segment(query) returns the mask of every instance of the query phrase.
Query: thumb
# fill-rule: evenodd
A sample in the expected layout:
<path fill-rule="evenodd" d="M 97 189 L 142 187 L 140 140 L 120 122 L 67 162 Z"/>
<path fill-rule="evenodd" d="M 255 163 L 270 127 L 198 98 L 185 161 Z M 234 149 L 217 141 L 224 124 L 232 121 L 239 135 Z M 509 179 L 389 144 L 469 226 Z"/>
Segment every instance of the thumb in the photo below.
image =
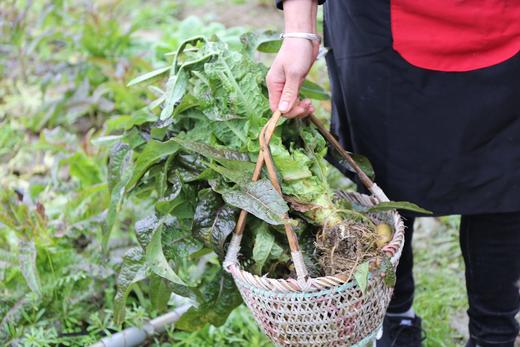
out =
<path fill-rule="evenodd" d="M 278 108 L 282 113 L 286 113 L 292 109 L 297 99 L 299 90 L 300 84 L 299 78 L 295 76 L 288 76 L 285 83 L 280 100 Z"/>

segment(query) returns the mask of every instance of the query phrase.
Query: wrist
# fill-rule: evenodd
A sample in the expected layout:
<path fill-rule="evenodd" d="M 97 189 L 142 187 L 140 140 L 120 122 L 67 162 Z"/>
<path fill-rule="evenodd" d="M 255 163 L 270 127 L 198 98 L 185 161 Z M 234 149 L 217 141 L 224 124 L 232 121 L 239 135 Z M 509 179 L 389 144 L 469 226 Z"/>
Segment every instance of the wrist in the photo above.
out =
<path fill-rule="evenodd" d="M 317 34 L 305 32 L 285 32 L 280 35 L 280 39 L 283 40 L 291 38 L 304 39 L 310 41 L 319 45 L 321 42 L 321 37 Z"/>
<path fill-rule="evenodd" d="M 317 0 L 285 0 L 284 3 L 285 32 L 306 32 L 315 34 L 316 32 Z"/>

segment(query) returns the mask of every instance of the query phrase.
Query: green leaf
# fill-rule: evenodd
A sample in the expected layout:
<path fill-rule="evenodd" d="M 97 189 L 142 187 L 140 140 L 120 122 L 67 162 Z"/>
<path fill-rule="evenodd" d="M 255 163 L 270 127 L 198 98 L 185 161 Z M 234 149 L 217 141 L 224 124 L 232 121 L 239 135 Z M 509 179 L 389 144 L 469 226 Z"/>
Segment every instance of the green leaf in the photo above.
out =
<path fill-rule="evenodd" d="M 123 115 L 112 117 L 106 121 L 106 132 L 110 134 L 115 130 L 128 130 L 135 126 L 140 125 L 147 123 L 156 121 L 158 118 L 157 116 L 144 110 L 141 110 L 131 115 Z"/>
<path fill-rule="evenodd" d="M 258 52 L 269 53 L 277 53 L 281 47 L 281 40 L 279 39 L 273 39 L 271 40 L 265 40 L 259 43 L 257 47 Z"/>
<path fill-rule="evenodd" d="M 174 283 L 181 285 L 186 285 L 182 279 L 176 274 L 168 263 L 164 255 L 161 242 L 162 229 L 161 225 L 154 233 L 149 243 L 146 248 L 146 263 L 152 272 Z"/>
<path fill-rule="evenodd" d="M 126 300 L 131 290 L 132 285 L 148 277 L 148 269 L 145 264 L 143 250 L 137 247 L 135 247 L 128 250 L 124 256 L 123 261 L 117 280 L 117 290 L 114 302 L 114 318 L 117 324 L 121 324 L 124 320 Z"/>
<path fill-rule="evenodd" d="M 154 140 L 150 140 L 145 146 L 142 152 L 137 157 L 132 175 L 126 187 L 127 192 L 133 189 L 139 180 L 147 171 L 151 166 L 167 156 L 177 153 L 180 147 L 177 143 L 174 138 L 164 142 Z"/>
<path fill-rule="evenodd" d="M 127 143 L 134 150 L 147 142 L 141 131 L 134 127 L 125 133 L 121 140 L 123 142 Z"/>
<path fill-rule="evenodd" d="M 137 221 L 134 226 L 137 239 L 138 242 L 143 249 L 146 249 L 152 238 L 153 233 L 159 228 L 160 222 L 158 218 L 153 214 L 145 217 Z"/>
<path fill-rule="evenodd" d="M 368 285 L 369 267 L 369 262 L 365 262 L 358 265 L 354 274 L 354 277 L 360 289 L 363 293 L 366 293 L 367 285 Z"/>
<path fill-rule="evenodd" d="M 91 158 L 87 157 L 84 153 L 80 152 L 76 152 L 75 154 L 66 159 L 66 163 L 68 163 L 70 168 L 69 172 L 71 176 L 77 178 L 82 185 L 88 186 L 96 184 L 102 181 L 101 176 L 102 178 L 101 172 L 99 167 Z"/>
<path fill-rule="evenodd" d="M 185 94 L 188 83 L 189 77 L 186 69 L 182 67 L 177 73 L 176 75 L 170 77 L 166 87 L 165 99 L 165 103 L 164 107 L 161 112 L 160 116 L 160 120 L 166 120 L 173 114 L 174 108 L 180 101 Z"/>
<path fill-rule="evenodd" d="M 0 211 L 0 223 L 1 223 L 6 226 L 12 230 L 18 230 L 17 221 L 14 219 L 8 214 L 2 211 Z"/>
<path fill-rule="evenodd" d="M 245 173 L 241 171 L 229 169 L 223 166 L 217 164 L 213 164 L 209 163 L 208 165 L 211 169 L 219 174 L 226 179 L 232 182 L 237 183 L 241 185 L 247 184 L 250 180 L 251 182 L 252 172 L 247 172 Z"/>
<path fill-rule="evenodd" d="M 188 186 L 184 186 L 181 179 L 175 171 L 175 175 L 171 175 L 168 179 L 169 183 L 171 183 L 166 190 L 163 196 L 159 198 L 155 205 L 156 211 L 162 215 L 170 214 L 173 209 L 186 202 L 185 196 L 183 196 L 187 194 L 183 194 L 183 189 L 188 189 Z"/>
<path fill-rule="evenodd" d="M 127 87 L 129 87 L 145 81 L 161 75 L 171 69 L 171 65 L 166 67 L 160 68 L 150 72 L 146 73 L 135 78 L 130 81 L 127 85 Z"/>
<path fill-rule="evenodd" d="M 279 33 L 272 31 L 266 31 L 261 33 L 253 33 L 251 32 L 243 34 L 240 39 L 243 44 L 252 56 L 255 50 L 264 53 L 277 53 L 281 47 L 282 41 Z"/>
<path fill-rule="evenodd" d="M 354 153 L 350 153 L 351 156 L 365 174 L 372 179 L 376 178 L 375 177 L 375 172 L 372 165 L 368 159 L 368 158 L 362 155 Z"/>
<path fill-rule="evenodd" d="M 118 143 L 112 147 L 109 161 L 108 174 L 108 180 L 110 195 L 110 201 L 105 222 L 103 226 L 102 248 L 105 252 L 107 251 L 108 243 L 112 230 L 116 222 L 117 218 L 125 197 L 125 189 L 134 171 L 131 161 L 131 158 L 133 153 L 130 149 L 130 146 L 124 143 Z"/>
<path fill-rule="evenodd" d="M 233 182 L 242 184 L 249 180 L 252 176 L 255 166 L 255 164 L 249 161 L 249 156 L 245 153 L 233 150 L 223 148 L 219 148 L 203 143 L 184 140 L 177 137 L 176 140 L 185 150 L 199 154 L 206 158 L 217 161 L 221 166 L 212 164 L 208 164 L 212 169 Z"/>
<path fill-rule="evenodd" d="M 330 97 L 329 93 L 325 91 L 322 87 L 315 83 L 309 80 L 304 80 L 304 81 L 300 89 L 300 93 L 306 98 L 318 100 L 328 100 L 331 98 Z"/>
<path fill-rule="evenodd" d="M 270 224 L 278 225 L 290 222 L 285 216 L 289 209 L 287 204 L 280 195 L 274 188 L 269 180 L 263 179 L 255 182 L 250 182 L 242 187 L 220 191 L 225 202 L 233 206 L 243 209 Z"/>
<path fill-rule="evenodd" d="M 268 259 L 275 244 L 274 236 L 270 233 L 268 228 L 266 224 L 262 224 L 262 226 L 257 229 L 253 250 L 253 259 L 255 263 L 254 267 L 256 274 L 262 274 L 262 269 L 267 260 Z"/>
<path fill-rule="evenodd" d="M 20 269 L 25 280 L 29 288 L 35 293 L 40 296 L 42 295 L 40 278 L 36 264 L 36 259 L 37 253 L 35 245 L 33 240 L 27 241 L 22 241 L 20 240 L 18 244 L 19 246 L 19 253 L 18 257 Z"/>
<path fill-rule="evenodd" d="M 186 140 L 176 136 L 175 141 L 178 143 L 185 149 L 192 152 L 200 154 L 207 158 L 219 161 L 219 162 L 224 160 L 243 161 L 249 162 L 249 158 L 248 154 L 233 150 L 225 148 L 219 148 L 203 143 Z M 250 165 L 254 165 L 252 162 Z"/>
<path fill-rule="evenodd" d="M 127 143 L 117 142 L 111 149 L 109 157 L 108 168 L 108 178 L 107 176 L 109 191 L 112 192 L 118 181 L 120 181 L 123 172 L 127 170 L 130 163 L 131 153 L 129 154 L 131 150 L 130 146 Z"/>
<path fill-rule="evenodd" d="M 229 113 L 225 114 L 220 113 L 220 112 L 217 107 L 212 107 L 214 108 L 209 108 L 204 110 L 203 112 L 206 117 L 211 121 L 220 122 L 227 122 L 231 120 L 241 119 L 245 119 L 244 118 L 234 114 Z"/>
<path fill-rule="evenodd" d="M 193 96 L 189 94 L 186 94 L 175 108 L 173 114 L 174 118 L 181 113 L 194 107 L 199 106 L 199 100 Z"/>
<path fill-rule="evenodd" d="M 371 164 L 369 160 L 365 157 L 357 154 L 349 153 L 351 156 L 361 169 L 369 178 L 374 179 L 375 173 Z M 357 173 L 356 172 L 349 163 L 338 154 L 336 150 L 332 149 L 329 152 L 330 156 L 341 166 L 345 169 L 353 173 Z"/>
<path fill-rule="evenodd" d="M 382 260 L 381 267 L 381 271 L 383 275 L 383 280 L 386 286 L 392 288 L 395 286 L 396 282 L 396 273 L 394 268 L 389 257 L 385 256 Z"/>
<path fill-rule="evenodd" d="M 374 206 L 368 209 L 368 212 L 372 213 L 373 212 L 381 212 L 399 209 L 400 210 L 405 210 L 419 213 L 424 214 L 432 214 L 432 212 L 428 210 L 422 208 L 413 203 L 402 201 L 390 201 L 388 202 L 381 202 Z"/>
<path fill-rule="evenodd" d="M 173 69 L 171 69 L 169 78 L 166 85 L 165 100 L 165 104 L 160 116 L 160 120 L 166 120 L 172 116 L 174 109 L 181 100 L 186 92 L 186 89 L 188 85 L 189 75 L 190 71 L 200 69 L 204 64 L 207 61 L 213 57 L 213 53 L 208 54 L 192 61 L 185 62 L 178 69 L 178 64 L 180 56 L 188 45 L 194 45 L 201 41 L 205 41 L 204 37 L 196 37 L 184 41 L 179 47 L 173 63 Z"/>
<path fill-rule="evenodd" d="M 231 276 L 221 269 L 209 282 L 203 284 L 200 289 L 204 296 L 204 299 L 199 306 L 190 308 L 176 323 L 175 327 L 181 330 L 190 331 L 196 331 L 202 329 L 206 324 L 210 324 L 214 326 L 220 326 L 225 323 L 232 310 L 242 303 L 242 299 L 237 289 Z"/>
<path fill-rule="evenodd" d="M 311 164 L 309 158 L 299 151 L 295 151 L 291 154 L 281 143 L 271 145 L 272 157 L 278 171 L 281 175 L 284 181 L 291 181 L 311 177 L 312 173 L 309 168 Z"/>
<path fill-rule="evenodd" d="M 226 52 L 218 55 L 218 58 L 204 65 L 204 71 L 209 81 L 214 99 L 222 101 L 218 105 L 227 111 L 221 113 L 231 113 L 241 116 L 246 116 L 249 121 L 255 122 L 260 119 L 263 114 L 269 112 L 268 102 L 263 93 L 262 87 L 265 79 L 265 71 L 259 66 L 245 56 L 234 52 Z M 234 131 L 236 136 L 240 137 L 240 131 Z M 234 130 L 243 130 L 244 126 Z M 227 124 L 222 122 L 215 122 L 219 124 Z"/>
<path fill-rule="evenodd" d="M 160 312 L 166 311 L 168 303 L 172 293 L 172 289 L 168 285 L 167 281 L 161 277 L 154 274 L 150 275 L 150 291 L 152 294 L 150 297 L 153 308 L 157 311 Z"/>
<path fill-rule="evenodd" d="M 221 198 L 214 192 L 210 189 L 202 189 L 198 195 L 198 200 L 193 219 L 193 234 L 199 239 L 204 242 L 205 246 L 212 249 L 221 257 L 224 255 L 224 245 L 227 238 L 234 230 L 236 223 L 235 218 L 237 210 L 229 206 L 225 205 Z"/>

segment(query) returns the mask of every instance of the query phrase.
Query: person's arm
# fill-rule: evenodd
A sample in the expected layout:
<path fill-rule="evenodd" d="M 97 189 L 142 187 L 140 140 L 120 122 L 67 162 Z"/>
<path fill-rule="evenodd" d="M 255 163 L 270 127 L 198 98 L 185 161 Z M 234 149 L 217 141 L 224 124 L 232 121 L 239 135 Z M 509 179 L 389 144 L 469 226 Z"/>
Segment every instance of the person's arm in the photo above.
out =
<path fill-rule="evenodd" d="M 298 98 L 299 89 L 316 58 L 319 48 L 318 42 L 300 38 L 285 38 L 279 51 L 267 75 L 267 85 L 269 92 L 269 99 L 271 108 L 273 112 L 278 109 L 283 112 L 285 117 L 291 118 L 306 115 L 314 111 L 312 105 L 309 100 L 300 101 Z M 285 0 L 283 3 L 285 28 L 284 33 L 304 32 L 316 34 L 316 28 L 317 0 Z"/>

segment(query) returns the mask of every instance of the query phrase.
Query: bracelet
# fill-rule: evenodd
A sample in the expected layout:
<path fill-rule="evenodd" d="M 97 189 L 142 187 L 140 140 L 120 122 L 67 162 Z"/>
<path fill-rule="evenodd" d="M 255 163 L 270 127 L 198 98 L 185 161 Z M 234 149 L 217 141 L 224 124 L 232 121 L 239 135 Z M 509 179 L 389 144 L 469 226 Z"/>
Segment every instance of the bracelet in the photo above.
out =
<path fill-rule="evenodd" d="M 299 32 L 293 32 L 291 33 L 283 33 L 280 35 L 280 39 L 282 40 L 286 38 L 297 38 L 306 39 L 312 41 L 316 41 L 321 44 L 321 38 L 319 35 L 311 33 Z"/>

